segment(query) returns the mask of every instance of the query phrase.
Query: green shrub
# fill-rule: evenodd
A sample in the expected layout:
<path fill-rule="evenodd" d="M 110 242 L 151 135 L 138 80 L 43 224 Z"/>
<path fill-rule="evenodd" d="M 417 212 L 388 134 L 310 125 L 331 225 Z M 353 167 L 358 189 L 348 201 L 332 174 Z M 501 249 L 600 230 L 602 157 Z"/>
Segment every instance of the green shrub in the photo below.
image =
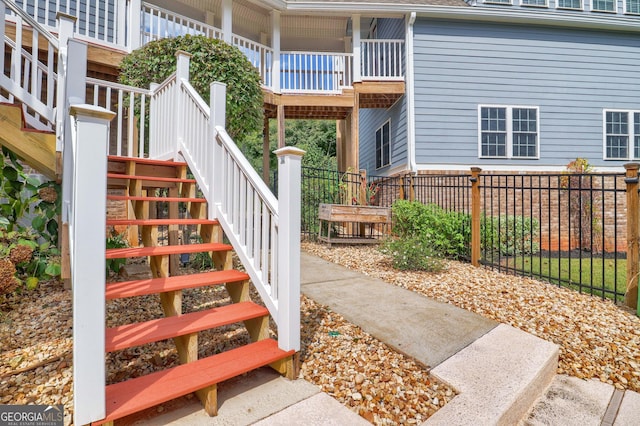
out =
<path fill-rule="evenodd" d="M 494 217 L 484 216 L 481 221 L 481 242 L 485 250 L 490 250 L 501 255 L 519 255 L 535 253 L 539 251 L 539 243 L 535 240 L 539 233 L 539 223 L 536 218 L 526 217 L 519 215 L 503 215 Z"/>
<path fill-rule="evenodd" d="M 242 140 L 245 136 L 262 128 L 263 102 L 260 76 L 258 72 L 239 49 L 222 41 L 201 36 L 184 35 L 184 36 L 153 41 L 127 55 L 120 65 L 120 79 L 122 83 L 137 87 L 148 88 L 151 83 L 161 83 L 176 70 L 176 51 L 181 50 L 192 54 L 190 62 L 190 83 L 208 104 L 209 103 L 210 85 L 214 80 L 227 84 L 226 103 L 227 122 L 226 126 L 228 134 L 237 142 Z"/>
<path fill-rule="evenodd" d="M 111 234 L 106 240 L 106 248 L 109 249 L 120 248 L 124 248 L 128 247 L 128 243 L 125 237 L 121 234 L 116 233 L 115 230 L 112 230 Z M 122 258 L 116 258 L 112 259 L 106 259 L 106 276 L 108 279 L 110 272 L 116 273 L 115 274 L 119 273 L 121 268 L 126 264 L 126 259 Z"/>
<path fill-rule="evenodd" d="M 470 216 L 463 213 L 448 211 L 434 204 L 423 204 L 419 202 L 414 202 L 399 200 L 394 203 L 392 208 L 394 221 L 393 234 L 401 238 L 418 237 L 428 242 L 434 253 L 451 258 L 460 258 L 468 256 L 470 236 Z"/>
<path fill-rule="evenodd" d="M 432 272 L 437 272 L 443 270 L 445 266 L 444 262 L 439 253 L 436 252 L 431 244 L 426 238 L 417 236 L 405 238 L 390 238 L 384 241 L 381 247 L 381 251 L 392 256 L 394 267 L 401 270 L 418 270 Z"/>

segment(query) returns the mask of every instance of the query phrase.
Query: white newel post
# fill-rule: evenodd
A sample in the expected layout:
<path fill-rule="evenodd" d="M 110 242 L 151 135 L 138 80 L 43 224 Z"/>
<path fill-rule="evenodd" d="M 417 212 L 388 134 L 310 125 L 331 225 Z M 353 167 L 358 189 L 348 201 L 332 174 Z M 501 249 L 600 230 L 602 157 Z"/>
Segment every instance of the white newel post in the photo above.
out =
<path fill-rule="evenodd" d="M 353 82 L 362 82 L 362 57 L 361 34 L 361 18 L 359 14 L 353 14 L 352 17 L 352 41 L 353 45 L 352 49 L 353 55 Z M 366 59 L 370 60 L 369 58 Z"/>
<path fill-rule="evenodd" d="M 278 262 L 277 266 L 278 272 L 277 282 L 278 290 L 278 344 L 280 349 L 299 351 L 300 347 L 300 241 L 301 187 L 301 160 L 306 151 L 293 147 L 284 147 L 275 151 L 278 158 Z"/>
<path fill-rule="evenodd" d="M 176 53 L 177 62 L 176 69 L 176 83 L 174 95 L 174 104 L 177 111 L 183 111 L 185 106 L 182 103 L 183 98 L 181 89 L 183 80 L 189 81 L 189 71 L 191 54 L 182 50 L 178 50 Z M 176 124 L 176 131 L 173 158 L 175 159 L 178 155 L 182 141 L 183 141 L 185 132 L 185 124 L 183 120 L 177 119 Z"/>
<path fill-rule="evenodd" d="M 141 10 L 142 6 L 140 0 L 129 0 L 128 20 L 127 24 L 128 36 L 127 45 L 128 51 L 132 51 L 141 46 L 141 28 L 142 24 L 141 19 Z"/>
<path fill-rule="evenodd" d="M 84 104 L 71 106 L 74 161 L 71 232 L 72 249 L 73 325 L 74 423 L 80 425 L 103 419 L 105 415 L 105 256 L 107 147 L 109 138 L 109 124 L 115 114 L 103 108 Z"/>
<path fill-rule="evenodd" d="M 209 217 L 217 217 L 215 207 L 221 205 L 223 193 L 225 189 L 223 183 L 224 176 L 223 169 L 223 152 L 222 143 L 217 140 L 217 127 L 225 128 L 226 114 L 226 84 L 219 82 L 213 82 L 210 86 L 210 129 L 209 131 L 211 143 L 213 143 L 213 160 L 212 175 L 210 178 L 210 199 L 214 201 L 209 203 Z"/>

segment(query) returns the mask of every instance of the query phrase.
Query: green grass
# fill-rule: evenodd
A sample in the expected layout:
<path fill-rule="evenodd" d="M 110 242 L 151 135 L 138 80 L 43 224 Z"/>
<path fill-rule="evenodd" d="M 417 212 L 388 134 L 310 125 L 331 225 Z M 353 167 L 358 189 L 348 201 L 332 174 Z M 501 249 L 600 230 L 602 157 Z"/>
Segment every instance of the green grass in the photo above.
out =
<path fill-rule="evenodd" d="M 560 258 L 542 258 L 534 256 L 519 256 L 503 259 L 502 265 L 522 271 L 548 280 L 553 283 L 576 289 L 582 288 L 582 292 L 591 293 L 590 285 L 594 287 L 593 294 L 602 297 L 602 291 L 595 290 L 604 288 L 609 291 L 605 293 L 606 297 L 613 299 L 614 285 L 617 280 L 617 292 L 623 294 L 626 288 L 626 259 L 610 259 L 570 258 L 566 257 Z M 617 277 L 616 274 L 616 264 L 617 266 Z"/>

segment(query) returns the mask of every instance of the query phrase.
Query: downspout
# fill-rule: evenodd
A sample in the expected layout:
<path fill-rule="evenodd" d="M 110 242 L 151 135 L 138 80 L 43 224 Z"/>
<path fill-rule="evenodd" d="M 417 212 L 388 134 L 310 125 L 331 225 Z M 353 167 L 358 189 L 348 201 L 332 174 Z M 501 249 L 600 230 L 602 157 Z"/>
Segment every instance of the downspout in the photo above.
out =
<path fill-rule="evenodd" d="M 413 173 L 417 172 L 416 157 L 416 143 L 415 120 L 415 90 L 414 63 L 413 59 L 414 53 L 414 25 L 416 18 L 416 12 L 411 12 L 407 21 L 406 29 L 405 52 L 406 91 L 407 105 L 407 160 L 407 167 Z"/>

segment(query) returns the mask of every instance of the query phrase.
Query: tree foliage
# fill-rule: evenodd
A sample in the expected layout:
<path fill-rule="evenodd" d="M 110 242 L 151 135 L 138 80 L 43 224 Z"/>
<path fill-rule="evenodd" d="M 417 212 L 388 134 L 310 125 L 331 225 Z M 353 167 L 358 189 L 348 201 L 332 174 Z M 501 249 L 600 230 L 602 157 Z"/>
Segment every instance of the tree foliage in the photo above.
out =
<path fill-rule="evenodd" d="M 206 102 L 209 102 L 209 87 L 214 80 L 227 84 L 227 102 L 226 106 L 227 118 L 227 131 L 234 140 L 239 141 L 251 133 L 257 131 L 261 128 L 263 99 L 260 84 L 260 76 L 258 72 L 239 49 L 222 41 L 201 36 L 184 35 L 180 37 L 163 39 L 151 42 L 127 55 L 122 61 L 120 79 L 123 84 L 139 87 L 149 87 L 150 83 L 161 83 L 176 70 L 176 52 L 180 50 L 188 52 L 192 55 L 190 62 L 190 83 Z"/>

